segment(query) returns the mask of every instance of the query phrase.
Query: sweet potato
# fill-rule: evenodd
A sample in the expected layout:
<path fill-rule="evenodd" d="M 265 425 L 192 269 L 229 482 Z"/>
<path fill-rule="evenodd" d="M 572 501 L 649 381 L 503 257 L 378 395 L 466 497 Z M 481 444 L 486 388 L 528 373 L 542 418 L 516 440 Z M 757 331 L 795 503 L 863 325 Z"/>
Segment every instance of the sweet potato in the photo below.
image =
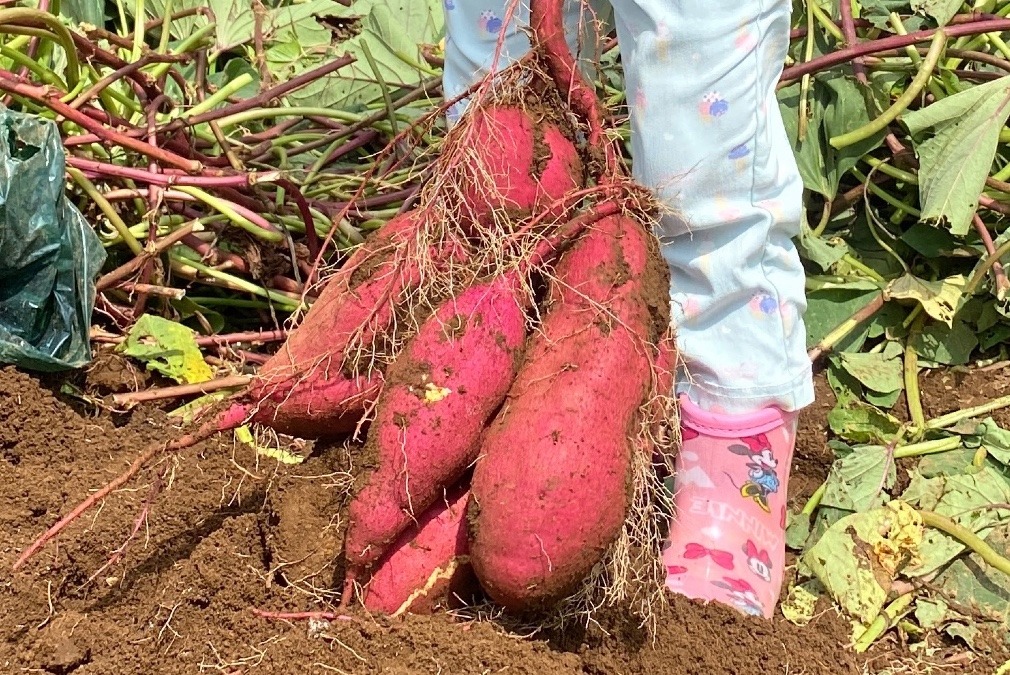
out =
<path fill-rule="evenodd" d="M 566 209 L 557 201 L 585 183 L 583 163 L 574 145 L 557 126 L 547 120 L 534 120 L 529 112 L 517 107 L 496 105 L 479 107 L 472 111 L 470 125 L 465 129 L 467 147 L 466 164 L 458 181 L 463 191 L 462 213 L 470 222 L 484 224 L 496 214 L 508 213 L 514 217 L 523 217 L 535 214 L 555 218 L 560 217 Z"/>
<path fill-rule="evenodd" d="M 599 222 L 558 262 L 541 328 L 528 342 L 526 355 L 501 412 L 487 430 L 473 477 L 470 528 L 472 565 L 486 592 L 511 611 L 535 610 L 552 604 L 573 591 L 605 553 L 623 525 L 630 496 L 631 439 L 640 425 L 639 410 L 652 389 L 650 352 L 669 323 L 668 272 L 650 236 L 636 221 L 616 216 Z"/>
<path fill-rule="evenodd" d="M 477 586 L 467 560 L 467 539 L 464 521 L 469 494 L 464 486 L 458 486 L 427 509 L 415 524 L 402 534 L 380 561 L 364 589 L 363 603 L 368 610 L 389 614 L 412 613 L 429 613 L 438 607 L 452 604 L 455 598 L 465 600 L 476 591 Z"/>
<path fill-rule="evenodd" d="M 379 371 L 349 373 L 344 366 L 345 354 L 354 336 L 366 342 L 382 335 L 391 326 L 399 297 L 419 282 L 419 272 L 410 259 L 421 213 L 410 212 L 391 221 L 366 241 L 330 279 L 302 322 L 276 354 L 261 367 L 256 377 L 239 399 L 218 418 L 222 430 L 248 421 L 266 425 L 279 432 L 305 438 L 323 438 L 341 435 L 353 430 L 381 390 L 382 376 Z"/>
<path fill-rule="evenodd" d="M 481 433 L 502 402 L 515 374 L 526 333 L 526 317 L 514 275 L 509 274 L 478 283 L 443 304 L 422 326 L 387 371 L 387 382 L 376 406 L 376 416 L 370 428 L 364 455 L 376 463 L 374 469 L 364 474 L 364 483 L 350 504 L 344 554 L 352 572 L 369 567 L 418 514 L 437 500 L 445 488 L 453 484 L 476 458 Z"/>

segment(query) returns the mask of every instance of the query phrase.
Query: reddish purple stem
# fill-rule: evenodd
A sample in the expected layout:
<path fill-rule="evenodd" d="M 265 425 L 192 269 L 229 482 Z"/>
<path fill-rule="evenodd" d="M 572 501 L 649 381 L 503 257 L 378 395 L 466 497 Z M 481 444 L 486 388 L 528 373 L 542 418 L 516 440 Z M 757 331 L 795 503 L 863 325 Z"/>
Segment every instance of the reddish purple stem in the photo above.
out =
<path fill-rule="evenodd" d="M 328 215 L 338 214 L 349 207 L 353 207 L 358 211 L 383 207 L 407 199 L 413 195 L 415 188 L 411 187 L 405 189 L 350 202 L 329 202 L 313 201 L 312 205 Z"/>
<path fill-rule="evenodd" d="M 859 44 L 852 12 L 851 0 L 839 0 L 841 26 L 847 47 L 853 47 Z M 858 82 L 863 85 L 868 85 L 869 83 L 865 67 L 861 58 L 857 58 L 853 60 L 853 68 L 854 74 Z"/>
<path fill-rule="evenodd" d="M 300 190 L 294 183 L 286 179 L 277 180 L 277 184 L 287 192 L 295 201 L 302 219 L 305 226 L 306 238 L 306 243 L 309 250 L 310 256 L 314 257 L 320 251 L 321 243 L 318 234 L 315 229 L 314 222 L 310 209 L 309 203 Z"/>
<path fill-rule="evenodd" d="M 178 186 L 185 186 L 206 188 L 229 187 L 246 187 L 255 183 L 261 174 L 253 173 L 224 176 L 194 176 L 174 172 L 154 173 L 148 170 L 121 166 L 72 156 L 68 156 L 66 160 L 68 165 L 83 171 L 88 175 L 100 178 L 116 177 L 140 181 L 146 184 L 165 187 Z"/>
<path fill-rule="evenodd" d="M 894 36 L 866 42 L 837 51 L 785 69 L 779 81 L 785 83 L 797 80 L 804 75 L 822 71 L 837 65 L 851 61 L 859 57 L 930 41 L 937 31 L 932 29 L 914 32 L 903 36 Z M 998 19 L 971 22 L 958 25 L 947 26 L 943 31 L 951 38 L 994 32 L 1010 31 L 1010 19 Z"/>

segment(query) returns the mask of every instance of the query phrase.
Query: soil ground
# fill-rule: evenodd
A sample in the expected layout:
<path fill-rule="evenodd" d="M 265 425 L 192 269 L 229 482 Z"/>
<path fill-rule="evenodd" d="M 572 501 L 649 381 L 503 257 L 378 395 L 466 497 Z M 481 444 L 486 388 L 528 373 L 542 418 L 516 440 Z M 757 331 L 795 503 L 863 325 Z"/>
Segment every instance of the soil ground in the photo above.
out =
<path fill-rule="evenodd" d="M 290 466 L 259 458 L 247 447 L 221 442 L 203 444 L 163 463 L 108 499 L 16 573 L 9 573 L 13 561 L 32 539 L 90 492 L 121 472 L 146 444 L 175 435 L 175 425 L 159 408 L 146 407 L 127 414 L 95 413 L 61 392 L 62 378 L 40 378 L 0 368 L 0 569 L 5 570 L 0 588 L 0 671 L 87 675 L 210 673 L 355 673 L 706 674 L 991 673 L 1008 658 L 1001 649 L 975 655 L 961 645 L 938 643 L 914 654 L 891 636 L 860 657 L 847 648 L 849 624 L 828 608 L 802 629 L 780 618 L 771 623 L 739 616 L 731 611 L 674 599 L 661 615 L 654 640 L 629 617 L 612 612 L 591 628 L 521 636 L 498 622 L 440 615 L 392 620 L 359 614 L 339 621 L 271 621 L 253 614 L 252 608 L 276 611 L 320 610 L 340 571 L 333 566 L 339 550 L 340 512 L 348 482 L 348 453 L 338 447 L 319 448 L 301 465 Z M 820 379 L 818 402 L 803 414 L 790 493 L 794 503 L 803 501 L 825 477 L 832 456 L 826 445 L 826 413 L 832 407 L 831 393 Z M 1009 370 L 927 375 L 922 383 L 927 415 L 940 414 L 1006 393 Z M 102 568 L 129 536 L 161 470 L 164 484 L 121 562 Z M 110 379 L 108 370 L 93 374 L 90 384 Z"/>

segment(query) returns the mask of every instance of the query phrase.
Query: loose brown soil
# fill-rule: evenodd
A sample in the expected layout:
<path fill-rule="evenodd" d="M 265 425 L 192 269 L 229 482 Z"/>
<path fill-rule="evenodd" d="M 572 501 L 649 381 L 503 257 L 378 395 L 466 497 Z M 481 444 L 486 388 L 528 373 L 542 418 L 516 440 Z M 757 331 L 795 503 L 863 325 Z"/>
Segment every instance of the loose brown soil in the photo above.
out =
<path fill-rule="evenodd" d="M 728 610 L 675 599 L 661 617 L 654 641 L 629 616 L 600 616 L 601 625 L 550 634 L 519 635 L 493 620 L 468 620 L 442 615 L 391 620 L 356 613 L 350 620 L 278 622 L 256 617 L 250 608 L 280 611 L 318 610 L 339 578 L 340 514 L 351 477 L 347 472 L 350 454 L 340 448 L 319 448 L 304 464 L 285 467 L 225 440 L 203 444 L 157 467 L 165 472 L 165 486 L 120 564 L 98 571 L 127 538 L 149 494 L 156 469 L 107 500 L 15 574 L 6 573 L 0 596 L 0 673 L 34 672 L 82 675 L 210 673 L 461 673 L 718 674 L 940 672 L 989 673 L 1007 657 L 1003 654 L 972 655 L 953 645 L 939 645 L 929 658 L 914 656 L 891 637 L 860 658 L 847 649 L 848 624 L 829 609 L 803 629 L 780 619 L 770 623 L 739 616 Z M 0 567 L 6 570 L 35 536 L 90 492 L 124 469 L 147 443 L 174 435 L 174 423 L 153 407 L 122 415 L 91 414 L 60 391 L 62 379 L 39 379 L 8 368 L 0 372 Z M 794 501 L 804 500 L 825 476 L 832 455 L 826 446 L 825 415 L 831 406 L 830 391 L 819 381 L 820 400 L 803 415 L 790 493 Z M 924 381 L 927 414 L 939 414 L 1006 391 L 1007 373 L 929 376 Z"/>

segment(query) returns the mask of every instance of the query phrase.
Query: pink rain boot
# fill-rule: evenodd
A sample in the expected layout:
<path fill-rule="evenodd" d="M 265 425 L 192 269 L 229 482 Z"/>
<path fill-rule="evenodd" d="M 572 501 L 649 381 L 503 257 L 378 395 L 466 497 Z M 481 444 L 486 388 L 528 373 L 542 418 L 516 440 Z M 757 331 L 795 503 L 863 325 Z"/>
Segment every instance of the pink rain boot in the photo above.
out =
<path fill-rule="evenodd" d="M 687 597 L 729 605 L 747 614 L 772 618 L 783 576 L 787 481 L 795 442 L 797 416 L 772 407 L 745 416 L 707 412 L 681 396 L 682 447 L 676 460 L 674 483 L 674 518 L 663 556 L 668 569 L 667 585 L 672 591 Z"/>

